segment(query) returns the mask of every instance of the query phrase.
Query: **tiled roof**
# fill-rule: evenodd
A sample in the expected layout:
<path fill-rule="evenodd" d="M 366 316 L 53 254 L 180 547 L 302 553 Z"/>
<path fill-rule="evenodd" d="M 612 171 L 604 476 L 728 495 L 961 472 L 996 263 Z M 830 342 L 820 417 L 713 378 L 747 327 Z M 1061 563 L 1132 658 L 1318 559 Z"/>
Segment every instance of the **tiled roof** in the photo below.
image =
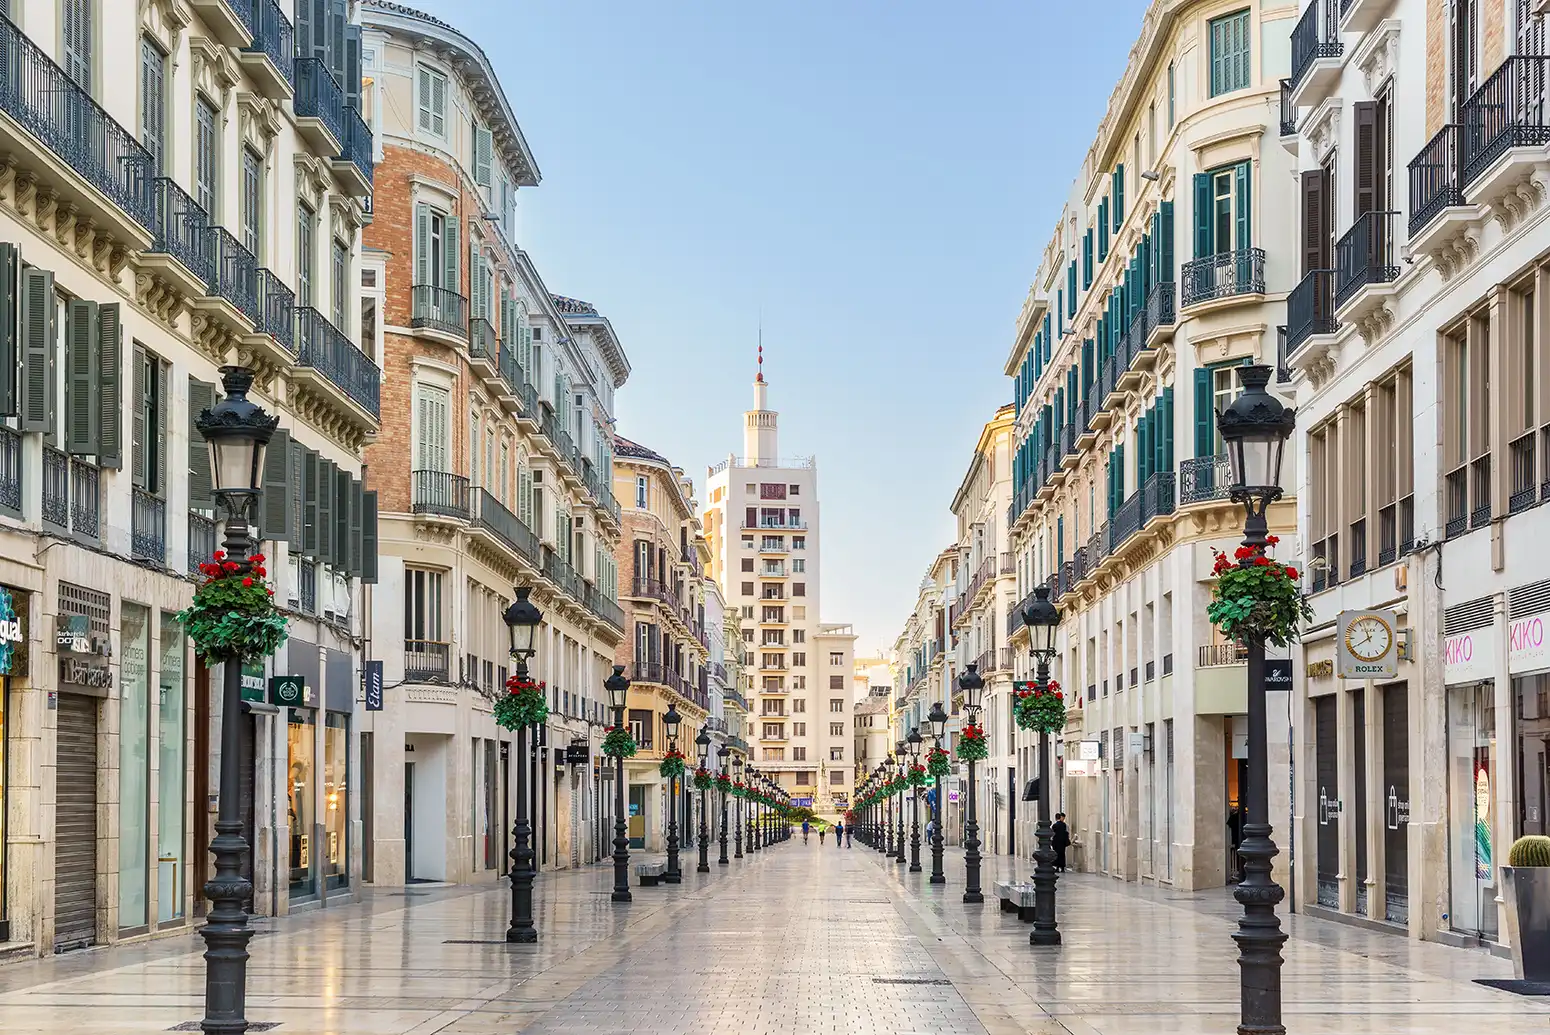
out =
<path fill-rule="evenodd" d="M 453 26 L 431 15 L 407 6 L 387 0 L 364 0 L 364 6 L 383 10 L 419 19 L 457 32 Z"/>
<path fill-rule="evenodd" d="M 581 300 L 555 294 L 551 294 L 551 298 L 556 307 L 563 313 L 574 315 L 598 315 L 596 307 L 591 303 Z"/>
<path fill-rule="evenodd" d="M 666 458 L 654 451 L 622 436 L 615 435 L 614 454 L 619 457 L 642 459 L 658 462 L 669 467 L 673 466 Z"/>

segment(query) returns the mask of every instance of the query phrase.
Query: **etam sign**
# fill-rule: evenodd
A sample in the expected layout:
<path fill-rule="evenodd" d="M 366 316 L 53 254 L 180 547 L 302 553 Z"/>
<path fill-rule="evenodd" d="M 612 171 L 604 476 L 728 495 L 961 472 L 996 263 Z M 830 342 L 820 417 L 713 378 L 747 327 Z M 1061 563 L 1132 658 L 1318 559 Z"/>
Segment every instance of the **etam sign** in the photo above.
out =
<path fill-rule="evenodd" d="M 1509 671 L 1514 674 L 1535 670 L 1550 665 L 1550 611 L 1513 620 L 1508 625 L 1508 649 Z"/>

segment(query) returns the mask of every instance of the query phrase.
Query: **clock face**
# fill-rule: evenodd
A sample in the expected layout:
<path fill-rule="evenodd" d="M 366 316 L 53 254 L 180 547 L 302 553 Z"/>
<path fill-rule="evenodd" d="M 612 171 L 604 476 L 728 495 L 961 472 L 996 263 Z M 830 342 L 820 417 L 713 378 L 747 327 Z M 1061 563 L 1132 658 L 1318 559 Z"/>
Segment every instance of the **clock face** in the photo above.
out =
<path fill-rule="evenodd" d="M 1386 656 L 1391 646 L 1393 637 L 1392 631 L 1387 623 L 1375 616 L 1365 616 L 1354 621 L 1347 627 L 1346 640 L 1347 647 L 1354 656 L 1362 661 L 1375 662 Z"/>

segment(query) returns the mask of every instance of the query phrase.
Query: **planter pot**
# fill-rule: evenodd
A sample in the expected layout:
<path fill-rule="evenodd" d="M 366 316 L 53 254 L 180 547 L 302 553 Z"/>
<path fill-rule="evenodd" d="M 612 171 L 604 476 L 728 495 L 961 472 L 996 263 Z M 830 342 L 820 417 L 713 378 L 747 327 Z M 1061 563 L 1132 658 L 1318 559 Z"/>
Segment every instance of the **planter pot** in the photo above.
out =
<path fill-rule="evenodd" d="M 1550 867 L 1516 867 L 1504 866 L 1500 868 L 1507 927 L 1516 975 L 1520 980 L 1550 982 Z"/>

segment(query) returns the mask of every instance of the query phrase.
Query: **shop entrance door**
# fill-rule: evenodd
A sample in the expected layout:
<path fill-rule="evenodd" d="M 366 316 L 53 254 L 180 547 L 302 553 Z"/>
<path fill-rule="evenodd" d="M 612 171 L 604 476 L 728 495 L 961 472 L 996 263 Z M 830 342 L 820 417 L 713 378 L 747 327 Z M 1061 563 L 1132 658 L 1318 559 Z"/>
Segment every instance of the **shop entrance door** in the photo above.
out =
<path fill-rule="evenodd" d="M 1383 688 L 1383 726 L 1384 746 L 1383 775 L 1385 795 L 1384 866 L 1386 920 L 1397 923 L 1406 923 L 1408 919 L 1408 826 L 1409 818 L 1408 713 L 1406 684 L 1400 683 Z"/>
<path fill-rule="evenodd" d="M 1317 902 L 1323 906 L 1338 909 L 1339 837 L 1338 730 L 1337 703 L 1334 694 L 1315 698 L 1315 766 L 1317 821 L 1316 857 Z"/>
<path fill-rule="evenodd" d="M 55 909 L 54 951 L 61 952 L 84 947 L 95 942 L 96 926 L 97 760 L 97 734 L 99 698 L 62 692 L 58 695 L 56 840 L 54 905 Z"/>
<path fill-rule="evenodd" d="M 413 883 L 414 877 L 414 774 L 415 764 L 407 761 L 404 766 L 404 814 L 403 812 L 405 862 L 404 866 L 405 884 Z"/>

